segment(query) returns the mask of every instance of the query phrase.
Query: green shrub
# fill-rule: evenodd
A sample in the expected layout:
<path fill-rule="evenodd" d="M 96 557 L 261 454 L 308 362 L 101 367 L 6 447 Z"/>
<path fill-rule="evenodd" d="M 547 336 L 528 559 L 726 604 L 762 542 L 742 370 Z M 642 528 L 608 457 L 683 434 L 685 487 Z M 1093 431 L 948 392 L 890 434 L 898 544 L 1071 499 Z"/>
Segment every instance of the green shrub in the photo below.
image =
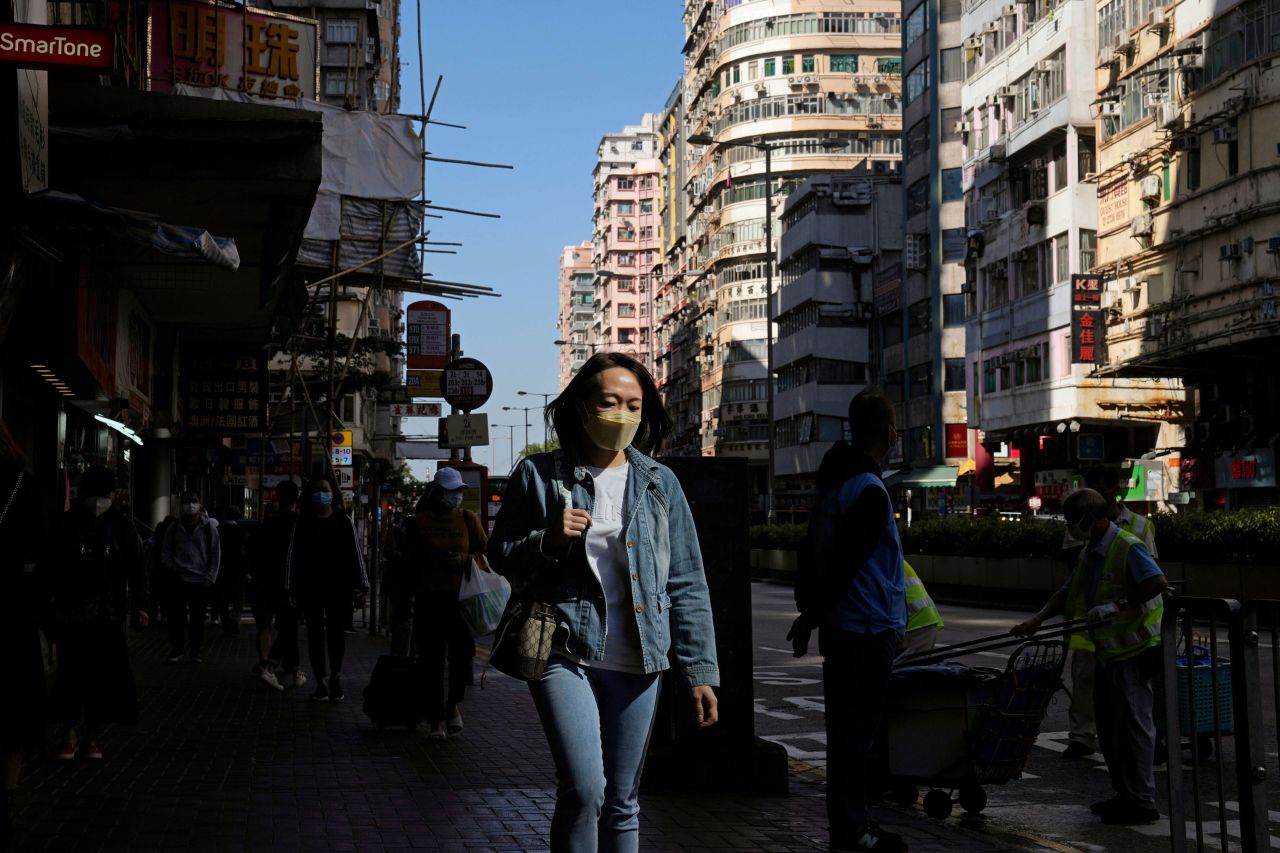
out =
<path fill-rule="evenodd" d="M 1220 562 L 1254 561 L 1269 564 L 1280 562 L 1280 506 L 1224 512 L 1196 512 L 1181 514 L 1159 514 L 1153 517 L 1156 528 L 1156 543 L 1162 559 L 1195 562 Z"/>
<path fill-rule="evenodd" d="M 1019 522 L 999 521 L 996 517 L 948 516 L 923 519 L 912 524 L 910 528 L 900 525 L 900 532 L 906 553 L 959 556 L 1002 557 L 1042 557 L 1053 558 L 1061 555 L 1064 529 L 1060 522 L 1026 519 Z"/>
<path fill-rule="evenodd" d="M 798 550 L 805 540 L 807 528 L 804 524 L 776 523 L 772 524 L 752 525 L 749 530 L 750 548 L 770 550 Z"/>

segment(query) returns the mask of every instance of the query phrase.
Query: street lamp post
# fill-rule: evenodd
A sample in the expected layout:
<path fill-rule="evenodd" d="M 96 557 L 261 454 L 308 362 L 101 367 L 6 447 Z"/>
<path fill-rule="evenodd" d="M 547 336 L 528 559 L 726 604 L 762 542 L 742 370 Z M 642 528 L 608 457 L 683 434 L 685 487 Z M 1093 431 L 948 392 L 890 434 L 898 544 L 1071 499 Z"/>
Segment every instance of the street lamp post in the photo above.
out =
<path fill-rule="evenodd" d="M 556 396 L 555 394 L 551 394 L 536 392 L 529 392 L 521 390 L 516 392 L 520 396 L 541 396 L 544 401 L 543 411 L 544 411 L 543 423 L 544 427 L 544 450 L 549 442 L 548 428 L 545 414 L 545 410 L 549 403 L 550 396 Z"/>
<path fill-rule="evenodd" d="M 765 239 L 766 247 L 766 377 L 767 455 L 766 488 L 766 517 L 771 523 L 775 517 L 774 495 L 775 491 L 774 454 L 774 389 L 773 346 L 774 332 L 773 281 L 774 253 L 772 237 L 773 211 L 772 153 L 776 149 L 781 148 L 783 144 L 770 144 L 757 137 L 751 140 L 726 140 L 717 144 L 727 147 L 750 147 L 763 152 L 765 162 L 764 177 L 766 185 Z M 688 143 L 706 146 L 718 143 L 711 134 L 703 133 L 686 137 Z M 847 147 L 848 142 L 828 138 L 820 141 L 819 146 L 828 150 Z"/>
<path fill-rule="evenodd" d="M 524 427 L 525 433 L 524 448 L 526 452 L 529 445 L 529 425 L 528 412 L 537 409 L 537 407 L 518 407 L 504 406 L 503 411 L 524 411 Z"/>
<path fill-rule="evenodd" d="M 512 424 L 491 424 L 496 428 L 506 428 L 508 431 L 509 453 L 509 465 L 507 466 L 509 471 L 514 467 L 514 430 L 516 425 Z M 495 453 L 495 462 L 496 460 L 496 451 Z"/>

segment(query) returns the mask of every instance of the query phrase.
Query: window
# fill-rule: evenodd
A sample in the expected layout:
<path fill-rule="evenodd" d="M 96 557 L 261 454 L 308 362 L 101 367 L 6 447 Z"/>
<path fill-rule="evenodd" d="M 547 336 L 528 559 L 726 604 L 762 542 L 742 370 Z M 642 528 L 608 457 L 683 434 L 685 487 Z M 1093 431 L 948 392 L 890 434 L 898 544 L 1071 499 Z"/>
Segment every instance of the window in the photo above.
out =
<path fill-rule="evenodd" d="M 881 58 L 876 60 L 876 73 L 900 76 L 902 71 L 902 62 L 901 58 L 893 57 L 895 58 Z"/>
<path fill-rule="evenodd" d="M 928 333 L 932 328 L 932 315 L 931 300 L 927 298 L 915 303 L 908 307 L 908 336 L 913 337 Z"/>
<path fill-rule="evenodd" d="M 617 232 L 618 241 L 633 241 L 637 238 L 634 229 L 623 228 L 619 228 Z"/>
<path fill-rule="evenodd" d="M 983 364 L 983 393 L 993 393 L 997 390 L 996 377 L 996 368 L 993 360 L 987 359 Z"/>
<path fill-rule="evenodd" d="M 963 177 L 963 171 L 960 167 L 952 169 L 943 169 L 942 174 L 942 198 L 943 202 L 960 201 L 963 197 L 962 181 Z"/>
<path fill-rule="evenodd" d="M 1055 145 L 1052 152 L 1052 174 L 1053 184 L 1051 191 L 1056 192 L 1066 188 L 1068 183 L 1067 164 L 1067 149 L 1065 139 Z"/>
<path fill-rule="evenodd" d="M 895 311 L 884 316 L 882 323 L 883 344 L 885 347 L 902 343 L 903 339 L 902 316 L 902 311 Z"/>
<path fill-rule="evenodd" d="M 1186 176 L 1186 182 L 1187 190 L 1192 191 L 1199 189 L 1201 182 L 1201 157 L 1199 148 L 1184 150 L 1183 154 Z"/>
<path fill-rule="evenodd" d="M 635 279 L 630 277 L 619 277 L 615 279 L 616 285 L 616 289 L 621 292 L 633 292 L 635 289 Z"/>
<path fill-rule="evenodd" d="M 801 58 L 801 73 L 812 73 L 816 71 L 816 65 L 815 56 L 811 55 L 803 55 Z"/>
<path fill-rule="evenodd" d="M 763 65 L 763 71 L 765 77 L 776 76 L 776 58 L 765 58 Z"/>
<path fill-rule="evenodd" d="M 646 200 L 648 199 L 640 201 L 640 213 L 645 214 L 652 213 L 653 209 L 653 204 L 652 200 Z"/>
<path fill-rule="evenodd" d="M 942 250 L 944 262 L 961 262 L 965 260 L 967 253 L 967 236 L 964 228 L 943 229 L 943 237 Z"/>
<path fill-rule="evenodd" d="M 922 2 L 913 10 L 908 15 L 905 26 L 905 43 L 907 50 L 926 32 L 926 8 L 928 4 Z"/>
<path fill-rule="evenodd" d="M 324 78 L 324 91 L 325 95 L 334 96 L 344 96 L 347 92 L 347 79 L 344 72 L 326 72 Z"/>
<path fill-rule="evenodd" d="M 909 160 L 926 155 L 929 149 L 929 122 L 927 116 L 913 125 L 907 132 L 905 157 Z"/>
<path fill-rule="evenodd" d="M 642 226 L 640 229 L 639 236 L 641 241 L 651 241 L 653 238 L 653 226 Z"/>
<path fill-rule="evenodd" d="M 1096 173 L 1096 145 L 1094 137 L 1082 135 L 1077 139 L 1078 157 L 1078 178 Z"/>
<path fill-rule="evenodd" d="M 855 55 L 832 55 L 830 58 L 830 71 L 833 73 L 843 73 L 858 74 L 858 57 Z"/>
<path fill-rule="evenodd" d="M 1032 349 L 1026 360 L 1026 381 L 1030 383 L 1041 381 L 1042 378 L 1047 378 L 1043 370 L 1042 348 L 1047 348 L 1047 345 L 1035 345 Z"/>
<path fill-rule="evenodd" d="M 904 375 L 902 371 L 896 371 L 885 374 L 884 389 L 885 395 L 890 401 L 899 403 L 904 402 Z"/>
<path fill-rule="evenodd" d="M 904 93 L 904 106 L 919 98 L 928 88 L 928 59 L 926 58 L 915 65 L 908 73 Z"/>
<path fill-rule="evenodd" d="M 357 42 L 359 30 L 358 20 L 353 19 L 331 19 L 326 22 L 325 37 L 326 44 L 353 44 Z"/>
<path fill-rule="evenodd" d="M 917 179 L 908 189 L 907 210 L 908 217 L 924 212 L 929 207 L 929 177 Z"/>
<path fill-rule="evenodd" d="M 782 59 L 782 74 L 794 74 L 795 61 L 793 56 L 784 56 Z"/>
<path fill-rule="evenodd" d="M 640 140 L 635 140 L 632 144 L 632 151 L 644 151 L 644 142 Z"/>
<path fill-rule="evenodd" d="M 1237 174 L 1239 170 L 1239 150 L 1238 135 L 1233 133 L 1233 139 L 1226 144 L 1227 152 L 1227 172 L 1228 176 L 1233 176 Z M 1228 125 L 1235 132 L 1238 126 L 1237 120 L 1233 118 Z"/>
<path fill-rule="evenodd" d="M 944 362 L 945 377 L 944 382 L 944 391 L 964 391 L 966 387 L 965 363 L 963 358 L 946 358 Z"/>
<path fill-rule="evenodd" d="M 1019 296 L 1026 296 L 1038 292 L 1044 288 L 1041 259 L 1041 245 L 1036 245 L 1020 250 L 1021 258 L 1019 265 Z"/>
<path fill-rule="evenodd" d="M 616 180 L 616 189 L 620 191 L 623 190 L 633 190 L 635 187 L 634 179 L 630 177 L 618 177 Z"/>
<path fill-rule="evenodd" d="M 634 318 L 636 315 L 636 305 L 626 303 L 622 303 L 617 306 L 617 314 L 619 318 Z"/>
<path fill-rule="evenodd" d="M 737 84 L 741 82 L 741 65 L 734 65 L 732 68 L 732 84 Z"/>
<path fill-rule="evenodd" d="M 634 203 L 630 201 L 617 202 L 617 214 L 632 214 L 634 211 Z"/>
<path fill-rule="evenodd" d="M 943 319 L 944 327 L 953 327 L 965 325 L 966 317 L 966 300 L 964 294 L 947 294 L 942 296 L 943 302 Z"/>
<path fill-rule="evenodd" d="M 1070 255 L 1069 236 L 1066 231 L 1052 238 L 1055 256 L 1055 263 L 1054 282 L 1067 282 L 1071 274 L 1070 267 Z"/>
<path fill-rule="evenodd" d="M 940 56 L 940 83 L 962 82 L 964 75 L 962 53 L 960 48 L 941 49 Z"/>
<path fill-rule="evenodd" d="M 753 81 L 759 79 L 759 63 L 754 60 L 747 62 L 747 77 L 748 81 Z"/>
<path fill-rule="evenodd" d="M 1096 267 L 1096 252 L 1097 236 L 1096 231 L 1082 229 L 1079 233 L 1080 247 L 1080 272 L 1086 272 Z"/>
<path fill-rule="evenodd" d="M 1013 387 L 1012 382 L 1012 373 L 1010 364 L 1005 364 L 998 367 L 997 371 L 999 375 L 1000 390 L 1008 390 Z"/>
<path fill-rule="evenodd" d="M 933 392 L 933 362 L 924 363 L 910 366 L 908 372 L 908 399 L 915 399 L 920 397 L 931 396 Z"/>

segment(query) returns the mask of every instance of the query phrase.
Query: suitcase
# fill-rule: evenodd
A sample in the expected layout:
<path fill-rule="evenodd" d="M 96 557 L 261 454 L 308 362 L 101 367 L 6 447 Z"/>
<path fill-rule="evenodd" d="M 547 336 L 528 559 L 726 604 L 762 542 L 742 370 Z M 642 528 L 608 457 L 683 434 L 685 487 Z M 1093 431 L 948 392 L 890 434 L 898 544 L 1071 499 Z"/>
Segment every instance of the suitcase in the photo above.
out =
<path fill-rule="evenodd" d="M 403 726 L 413 729 L 423 720 L 425 706 L 422 675 L 416 658 L 384 655 L 379 657 L 372 673 L 370 683 L 364 690 L 363 711 L 381 732 L 386 726 Z"/>

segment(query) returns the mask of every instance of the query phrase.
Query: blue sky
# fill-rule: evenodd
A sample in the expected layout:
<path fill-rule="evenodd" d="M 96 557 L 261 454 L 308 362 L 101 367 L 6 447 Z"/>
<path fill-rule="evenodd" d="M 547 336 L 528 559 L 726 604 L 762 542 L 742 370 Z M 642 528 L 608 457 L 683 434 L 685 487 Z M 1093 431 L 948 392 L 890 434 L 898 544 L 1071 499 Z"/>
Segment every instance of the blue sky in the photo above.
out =
<path fill-rule="evenodd" d="M 432 239 L 464 242 L 457 256 L 429 254 L 427 268 L 436 278 L 493 286 L 502 298 L 449 302 L 465 355 L 481 359 L 495 376 L 495 393 L 485 408 L 491 424 L 515 424 L 516 451 L 523 446 L 524 412 L 502 412 L 502 406 L 541 405 L 541 397 L 517 396 L 517 391 L 557 393 L 557 271 L 561 247 L 591 238 L 591 173 L 600 136 L 636 122 L 645 111 L 660 112 L 681 73 L 681 0 L 562 0 L 538 4 L 499 0 L 485 4 L 440 0 L 422 2 L 427 97 L 438 75 L 445 76 L 432 118 L 467 126 L 467 131 L 431 126 L 426 147 L 436 156 L 515 165 L 514 172 L 444 164 L 428 164 L 428 198 L 435 204 L 501 214 L 498 220 L 455 215 L 431 222 Z M 402 5 L 402 112 L 418 113 L 420 100 L 414 0 Z M 497 438 L 494 461 L 488 448 L 475 448 L 474 458 L 505 475 L 508 462 L 507 429 L 490 429 Z M 415 418 L 404 423 L 406 434 L 434 433 L 434 426 Z M 542 441 L 540 412 L 530 412 L 530 442 Z M 414 463 L 420 478 L 435 464 Z"/>

